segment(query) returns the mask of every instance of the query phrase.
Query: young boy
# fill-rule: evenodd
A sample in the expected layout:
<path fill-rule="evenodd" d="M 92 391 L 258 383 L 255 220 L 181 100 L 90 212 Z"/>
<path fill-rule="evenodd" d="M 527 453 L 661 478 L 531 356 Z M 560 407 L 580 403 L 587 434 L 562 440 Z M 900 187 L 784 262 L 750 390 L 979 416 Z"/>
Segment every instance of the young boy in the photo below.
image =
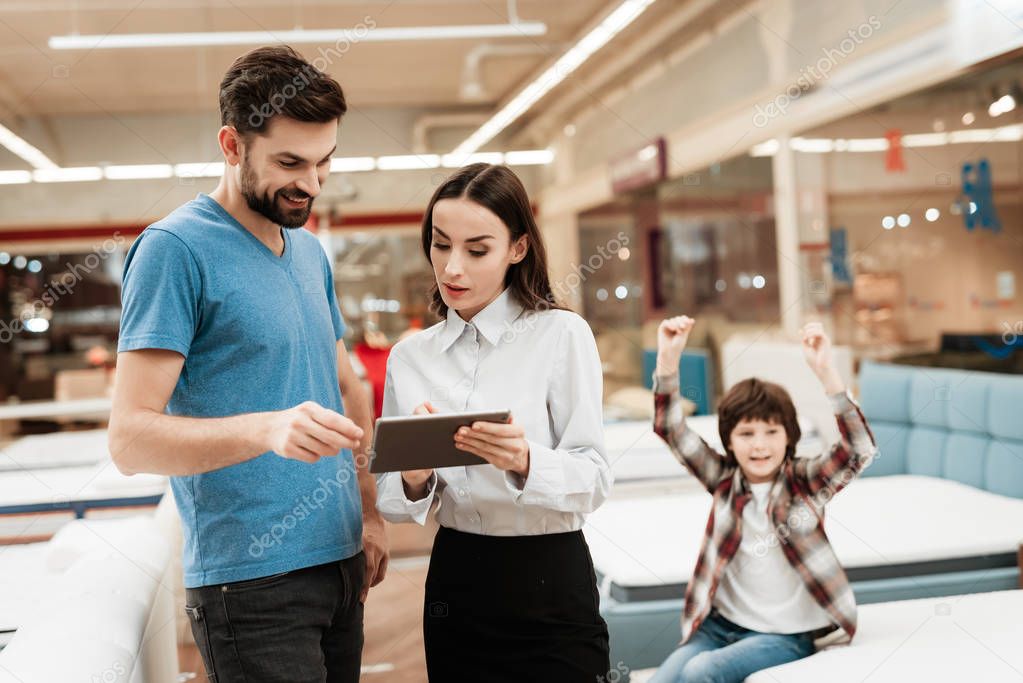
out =
<path fill-rule="evenodd" d="M 848 580 L 822 528 L 823 505 L 873 460 L 877 447 L 860 409 L 849 396 L 833 362 L 831 344 L 819 323 L 808 324 L 802 331 L 803 354 L 831 400 L 842 438 L 828 453 L 812 458 L 793 457 L 800 434 L 794 406 L 787 392 L 778 385 L 751 378 L 738 383 L 723 398 L 719 407 L 719 432 L 727 453 L 720 455 L 685 425 L 679 388 L 679 360 L 695 320 L 682 315 L 662 322 L 658 331 L 654 430 L 714 498 L 701 552 L 687 590 L 682 621 L 683 642 L 658 670 L 650 683 L 740 682 L 756 671 L 806 657 L 824 643 L 851 639 L 856 629 L 856 606 Z"/>

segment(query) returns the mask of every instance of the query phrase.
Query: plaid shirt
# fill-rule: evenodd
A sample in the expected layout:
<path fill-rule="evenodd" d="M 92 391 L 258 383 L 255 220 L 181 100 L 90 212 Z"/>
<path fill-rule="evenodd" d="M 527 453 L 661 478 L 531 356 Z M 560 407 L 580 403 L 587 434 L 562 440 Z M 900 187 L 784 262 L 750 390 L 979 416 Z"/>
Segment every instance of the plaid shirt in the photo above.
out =
<path fill-rule="evenodd" d="M 812 458 L 790 458 L 785 461 L 770 491 L 768 511 L 782 551 L 813 597 L 827 613 L 837 628 L 828 629 L 816 641 L 818 647 L 851 639 L 856 629 L 856 604 L 848 579 L 830 544 L 822 526 L 824 504 L 870 463 L 877 452 L 873 436 L 857 404 L 845 392 L 830 396 L 841 437 L 828 453 Z M 668 444 L 676 458 L 689 469 L 714 497 L 699 558 L 686 592 L 682 623 L 683 643 L 693 635 L 710 612 L 716 591 L 727 566 L 742 542 L 742 510 L 751 497 L 749 485 L 736 463 L 713 449 L 693 431 L 686 428 L 679 391 L 679 380 L 676 376 L 655 378 L 655 406 L 654 431 Z"/>

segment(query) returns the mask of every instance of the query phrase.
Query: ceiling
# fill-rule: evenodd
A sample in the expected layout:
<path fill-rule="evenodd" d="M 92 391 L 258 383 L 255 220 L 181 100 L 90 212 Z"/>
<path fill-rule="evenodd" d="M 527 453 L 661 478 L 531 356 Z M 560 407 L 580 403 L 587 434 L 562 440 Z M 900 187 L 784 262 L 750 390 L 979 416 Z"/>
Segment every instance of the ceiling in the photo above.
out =
<path fill-rule="evenodd" d="M 804 134 L 809 137 L 870 137 L 882 135 L 890 128 L 898 128 L 904 133 L 927 133 L 940 130 L 959 130 L 971 127 L 985 129 L 1020 123 L 1023 112 L 1023 104 L 1008 115 L 992 117 L 986 112 L 991 100 L 1008 91 L 1010 87 L 1023 85 L 1023 50 L 977 66 L 957 77 L 930 87 L 914 92 L 813 129 Z M 974 116 L 972 123 L 967 124 L 960 118 L 968 111 Z"/>
<path fill-rule="evenodd" d="M 54 35 L 227 31 L 350 28 L 366 25 L 386 27 L 507 23 L 509 7 L 505 0 L 400 0 L 360 2 L 349 0 L 311 1 L 263 0 L 4 0 L 0 5 L 0 121 L 23 117 L 105 113 L 141 114 L 215 110 L 219 80 L 228 66 L 247 47 L 171 48 L 60 51 L 48 48 L 47 40 Z M 469 104 L 492 106 L 502 100 L 605 10 L 609 0 L 517 0 L 517 14 L 521 20 L 546 22 L 547 35 L 534 37 L 352 44 L 340 59 L 334 58 L 327 71 L 340 81 L 352 106 L 445 107 Z M 486 57 L 480 63 L 481 96 L 468 100 L 460 95 L 467 54 L 482 44 L 520 46 L 516 54 Z M 295 45 L 309 60 L 319 56 L 318 45 Z"/>

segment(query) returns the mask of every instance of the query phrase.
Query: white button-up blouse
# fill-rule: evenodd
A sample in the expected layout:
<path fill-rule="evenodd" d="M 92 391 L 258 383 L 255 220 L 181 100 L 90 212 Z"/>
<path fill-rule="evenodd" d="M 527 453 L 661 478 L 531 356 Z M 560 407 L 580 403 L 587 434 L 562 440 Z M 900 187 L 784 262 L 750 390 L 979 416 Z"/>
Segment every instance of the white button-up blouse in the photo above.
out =
<path fill-rule="evenodd" d="M 464 532 L 496 536 L 525 536 L 580 530 L 585 514 L 597 508 L 610 492 L 612 477 L 604 444 L 602 416 L 602 370 L 592 332 L 583 318 L 567 310 L 524 311 L 507 290 L 468 323 L 450 309 L 446 320 L 395 345 L 389 356 L 383 406 L 383 416 L 411 415 L 416 407 L 429 400 L 440 413 L 511 409 L 515 423 L 523 426 L 530 449 L 530 467 L 526 480 L 488 464 L 437 469 L 428 483 L 428 495 L 417 501 L 407 499 L 399 472 L 378 477 L 378 509 L 388 521 L 424 523 L 433 503 L 438 500 L 437 519 L 440 525 Z"/>

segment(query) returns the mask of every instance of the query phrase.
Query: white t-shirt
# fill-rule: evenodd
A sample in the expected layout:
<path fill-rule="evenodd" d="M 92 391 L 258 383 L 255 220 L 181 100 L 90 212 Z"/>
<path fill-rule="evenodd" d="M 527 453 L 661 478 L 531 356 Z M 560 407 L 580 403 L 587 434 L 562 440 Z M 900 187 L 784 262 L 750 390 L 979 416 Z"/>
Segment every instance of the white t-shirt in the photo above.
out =
<path fill-rule="evenodd" d="M 797 572 L 786 559 L 767 513 L 768 499 L 773 482 L 750 484 L 752 496 L 743 509 L 742 522 L 742 537 L 739 549 L 726 568 L 715 595 L 713 604 L 721 615 L 736 624 L 758 632 L 788 634 L 809 631 L 829 625 L 831 621 L 827 613 L 813 598 Z"/>

